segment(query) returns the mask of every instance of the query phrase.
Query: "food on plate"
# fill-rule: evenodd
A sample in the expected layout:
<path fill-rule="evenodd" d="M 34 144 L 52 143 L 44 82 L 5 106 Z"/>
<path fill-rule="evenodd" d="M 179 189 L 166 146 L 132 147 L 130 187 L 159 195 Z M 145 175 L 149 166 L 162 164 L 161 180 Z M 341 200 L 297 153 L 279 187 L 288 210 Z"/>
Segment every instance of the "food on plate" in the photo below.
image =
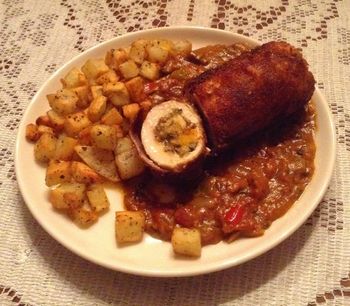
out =
<path fill-rule="evenodd" d="M 285 42 L 270 42 L 245 53 L 214 69 L 209 70 L 189 82 L 185 89 L 190 100 L 196 105 L 203 117 L 209 141 L 213 149 L 220 150 L 240 139 L 247 137 L 255 132 L 284 119 L 303 107 L 311 99 L 314 89 L 315 81 L 312 74 L 309 70 L 306 62 L 295 48 Z"/>
<path fill-rule="evenodd" d="M 199 257 L 201 254 L 201 238 L 199 230 L 194 228 L 190 229 L 186 228 L 175 228 L 172 234 L 171 241 L 174 251 L 176 254 L 189 256 L 194 257 Z"/>
<path fill-rule="evenodd" d="M 99 184 L 94 184 L 90 185 L 87 192 L 87 196 L 90 204 L 92 208 L 95 212 L 100 213 L 108 210 L 110 204 L 106 194 L 104 190 L 103 185 Z"/>
<path fill-rule="evenodd" d="M 104 58 L 90 59 L 80 68 L 73 68 L 61 80 L 62 88 L 46 96 L 51 109 L 26 127 L 26 138 L 34 143 L 34 158 L 46 166 L 46 185 L 50 188 L 49 201 L 57 211 L 64 213 L 81 226 L 90 226 L 109 210 L 110 202 L 104 189 L 105 183 L 122 184 L 125 192 L 124 201 L 126 211 L 117 211 L 115 217 L 115 231 L 118 244 L 139 242 L 145 232 L 171 242 L 175 254 L 196 257 L 200 256 L 202 245 L 214 244 L 222 240 L 232 241 L 238 238 L 262 235 L 274 220 L 284 214 L 297 199 L 311 179 L 314 169 L 315 144 L 313 138 L 315 119 L 313 104 L 309 102 L 314 89 L 314 79 L 300 53 L 287 43 L 272 42 L 253 49 L 241 44 L 205 46 L 192 51 L 192 44 L 186 40 L 174 41 L 163 39 L 140 39 L 123 48 L 109 50 Z"/>
<path fill-rule="evenodd" d="M 121 211 L 117 212 L 116 211 L 115 225 L 116 239 L 118 243 L 137 242 L 141 240 L 143 236 L 145 219 L 143 212 L 127 211 Z"/>
<path fill-rule="evenodd" d="M 132 132 L 131 135 L 142 159 L 153 170 L 160 173 L 180 173 L 185 171 L 207 153 L 206 143 L 206 139 L 201 120 L 195 109 L 190 104 L 180 101 L 171 100 L 159 104 L 151 108 L 144 120 L 138 137 L 138 131 Z"/>

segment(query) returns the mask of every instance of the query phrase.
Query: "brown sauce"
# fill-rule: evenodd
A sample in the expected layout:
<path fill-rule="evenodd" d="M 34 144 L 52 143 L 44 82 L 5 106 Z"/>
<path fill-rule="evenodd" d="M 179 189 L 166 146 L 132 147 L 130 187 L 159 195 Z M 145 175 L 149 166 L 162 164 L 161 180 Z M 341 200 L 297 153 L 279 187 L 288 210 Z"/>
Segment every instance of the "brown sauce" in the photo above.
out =
<path fill-rule="evenodd" d="M 125 202 L 126 210 L 142 210 L 146 217 L 146 231 L 168 241 L 175 226 L 197 228 L 201 231 L 202 244 L 214 244 L 224 239 L 231 241 L 240 236 L 255 236 L 262 235 L 272 222 L 284 214 L 299 197 L 311 179 L 314 171 L 315 145 L 313 135 L 315 127 L 315 114 L 313 105 L 310 101 L 307 107 L 284 122 L 280 124 L 253 136 L 247 142 L 237 144 L 230 150 L 218 157 L 207 160 L 203 177 L 197 182 L 191 185 L 185 184 L 174 185 L 166 184 L 148 173 L 131 181 L 126 183 Z M 165 99 L 182 97 L 180 93 L 184 83 L 183 79 L 172 78 L 171 73 L 167 78 L 160 80 L 154 88 L 154 101 Z M 203 70 L 201 65 L 189 63 L 190 77 Z M 163 84 L 176 84 L 177 86 L 167 86 Z M 218 57 L 212 56 L 216 62 Z M 222 48 L 216 48 L 222 53 Z M 239 52 L 243 51 L 239 46 Z"/>

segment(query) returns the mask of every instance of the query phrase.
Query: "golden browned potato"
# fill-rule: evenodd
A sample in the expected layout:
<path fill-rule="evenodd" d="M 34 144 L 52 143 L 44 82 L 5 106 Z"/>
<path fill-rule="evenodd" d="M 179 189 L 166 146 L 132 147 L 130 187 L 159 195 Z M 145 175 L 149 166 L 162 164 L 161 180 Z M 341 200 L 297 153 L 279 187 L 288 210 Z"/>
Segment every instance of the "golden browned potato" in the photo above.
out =
<path fill-rule="evenodd" d="M 52 127 L 57 131 L 59 131 L 63 129 L 64 125 L 65 117 L 57 113 L 53 110 L 49 110 L 47 113 L 47 115 L 50 121 Z"/>
<path fill-rule="evenodd" d="M 40 138 L 40 134 L 39 134 L 37 125 L 33 124 L 28 124 L 26 127 L 26 139 L 30 141 L 35 142 Z"/>
<path fill-rule="evenodd" d="M 88 187 L 87 196 L 91 207 L 93 211 L 96 211 L 97 213 L 101 213 L 109 209 L 110 204 L 108 200 L 107 196 L 103 187 L 103 185 L 99 184 L 94 184 Z"/>
<path fill-rule="evenodd" d="M 146 99 L 146 96 L 144 92 L 144 82 L 142 78 L 140 77 L 136 77 L 126 82 L 125 85 L 133 102 L 140 102 Z"/>
<path fill-rule="evenodd" d="M 56 138 L 53 134 L 49 133 L 45 133 L 40 136 L 39 140 L 35 143 L 34 150 L 34 155 L 36 160 L 40 162 L 47 162 L 54 157 L 57 139 Z"/>
<path fill-rule="evenodd" d="M 104 114 L 101 120 L 102 123 L 108 125 L 118 125 L 122 123 L 123 122 L 123 118 L 119 112 L 116 108 L 112 107 L 109 111 Z"/>
<path fill-rule="evenodd" d="M 95 86 L 91 86 L 91 94 L 93 99 L 97 99 L 96 98 L 103 95 L 103 86 L 99 85 L 93 85 Z"/>
<path fill-rule="evenodd" d="M 135 242 L 141 241 L 143 236 L 145 221 L 145 217 L 143 213 L 138 211 L 121 211 L 116 213 L 116 219 L 115 223 L 116 237 L 118 243 Z"/>
<path fill-rule="evenodd" d="M 66 182 L 69 182 L 71 179 L 71 162 L 66 161 L 52 160 L 49 164 L 46 170 L 46 174 L 45 181 L 47 186 L 51 186 Z"/>
<path fill-rule="evenodd" d="M 38 132 L 40 136 L 45 133 L 52 134 L 54 135 L 54 131 L 51 127 L 44 125 L 39 125 L 37 129 Z"/>
<path fill-rule="evenodd" d="M 68 208 L 66 212 L 69 216 L 71 216 L 73 212 L 80 208 L 86 203 L 85 196 L 81 197 L 80 195 L 73 192 L 67 192 L 63 194 L 63 199 Z"/>
<path fill-rule="evenodd" d="M 140 110 L 140 105 L 137 103 L 131 103 L 133 104 L 128 104 L 123 106 L 122 108 L 124 117 L 125 117 L 131 122 L 135 120 Z"/>
<path fill-rule="evenodd" d="M 106 55 L 105 60 L 106 64 L 111 68 L 115 70 L 118 70 L 120 65 L 121 64 L 128 60 L 128 56 L 127 52 L 123 49 L 116 49 L 118 50 L 113 49 L 109 51 L 108 51 Z"/>
<path fill-rule="evenodd" d="M 106 83 L 114 83 L 118 81 L 119 79 L 119 77 L 114 70 L 110 69 L 109 71 L 103 74 L 96 79 L 96 83 L 100 85 L 102 85 Z"/>
<path fill-rule="evenodd" d="M 95 122 L 101 119 L 102 115 L 105 113 L 107 104 L 107 99 L 106 97 L 101 95 L 93 100 L 90 105 L 88 109 L 88 115 L 89 119 L 93 122 Z"/>
<path fill-rule="evenodd" d="M 49 115 L 42 115 L 37 118 L 35 123 L 39 126 L 40 125 L 49 126 L 47 127 L 52 127 L 50 119 L 48 116 Z"/>
<path fill-rule="evenodd" d="M 201 238 L 200 233 L 198 229 L 179 228 L 175 228 L 172 235 L 171 240 L 174 252 L 177 254 L 189 256 L 194 257 L 199 257 L 201 254 Z"/>
<path fill-rule="evenodd" d="M 98 215 L 95 211 L 88 209 L 84 207 L 79 207 L 81 208 L 74 209 L 69 211 L 69 216 L 76 222 L 80 225 L 85 227 L 88 226 L 89 226 L 98 220 Z"/>
<path fill-rule="evenodd" d="M 76 111 L 77 109 L 77 103 L 79 99 L 77 95 L 73 90 L 69 89 L 61 89 L 55 94 L 51 94 L 47 95 L 47 99 L 48 99 L 50 107 L 56 112 L 62 115 L 67 115 L 72 113 Z"/>
<path fill-rule="evenodd" d="M 155 80 L 159 78 L 159 75 L 160 69 L 158 64 L 149 62 L 150 61 L 144 61 L 141 66 L 140 71 L 140 75 L 145 78 L 151 80 Z"/>
<path fill-rule="evenodd" d="M 53 206 L 55 208 L 61 210 L 65 210 L 70 208 L 69 201 L 70 196 L 66 196 L 66 200 L 65 202 L 64 196 L 68 194 L 72 194 L 77 195 L 74 197 L 74 201 L 83 201 L 86 195 L 85 193 L 86 187 L 84 184 L 74 183 L 63 183 L 54 188 L 50 190 L 49 196 L 49 200 Z"/>
<path fill-rule="evenodd" d="M 144 60 L 147 54 L 145 48 L 147 44 L 147 41 L 145 40 L 137 40 L 139 41 L 135 41 L 131 46 L 129 53 L 129 58 L 138 64 L 141 64 Z"/>
<path fill-rule="evenodd" d="M 89 105 L 90 101 L 91 97 L 90 99 L 91 94 L 90 87 L 86 85 L 82 86 L 81 86 L 70 89 L 75 92 L 75 93 L 78 97 L 78 101 L 76 103 L 79 108 L 85 108 Z"/>
<path fill-rule="evenodd" d="M 112 104 L 116 106 L 122 106 L 129 103 L 130 102 L 130 98 L 128 90 L 123 82 L 117 82 L 115 83 L 107 83 L 103 85 L 103 92 L 107 97 Z"/>
<path fill-rule="evenodd" d="M 174 44 L 171 52 L 176 55 L 181 55 L 185 57 L 190 55 L 192 51 L 192 43 L 187 40 L 179 40 L 181 41 L 176 41 Z"/>
<path fill-rule="evenodd" d="M 77 145 L 78 141 L 77 139 L 64 135 L 66 134 L 61 134 L 58 138 L 57 140 L 54 158 L 58 160 L 69 160 L 72 158 L 74 151 L 74 147 Z"/>
<path fill-rule="evenodd" d="M 130 79 L 137 76 L 139 73 L 139 69 L 135 62 L 133 60 L 129 60 L 119 65 L 119 70 L 124 78 L 126 79 Z"/>
<path fill-rule="evenodd" d="M 117 137 L 118 137 L 116 128 L 113 126 L 99 124 L 92 126 L 90 133 L 93 145 L 99 148 L 109 150 L 113 150 L 116 146 L 117 141 Z"/>
<path fill-rule="evenodd" d="M 87 80 L 84 74 L 79 69 L 75 67 L 76 68 L 71 69 L 68 73 L 61 81 L 64 87 L 67 88 L 72 88 L 82 86 L 87 84 Z"/>
<path fill-rule="evenodd" d="M 103 59 L 89 59 L 82 67 L 81 69 L 82 71 L 88 79 L 95 79 L 102 75 L 103 74 L 109 71 L 109 68 L 105 63 Z"/>
<path fill-rule="evenodd" d="M 81 162 L 73 161 L 71 164 L 71 173 L 74 180 L 78 183 L 86 184 L 90 184 L 103 181 L 102 177 L 91 168 L 85 164 Z"/>
<path fill-rule="evenodd" d="M 158 46 L 165 50 L 167 50 L 169 52 L 173 49 L 174 45 L 174 44 L 171 40 L 163 39 L 156 39 L 150 42 L 151 45 Z"/>
<path fill-rule="evenodd" d="M 64 125 L 64 129 L 68 136 L 74 136 L 78 135 L 80 131 L 81 131 L 90 125 L 91 125 L 91 122 L 88 117 L 84 112 L 80 112 L 67 116 Z"/>
<path fill-rule="evenodd" d="M 163 46 L 162 48 L 159 44 L 159 41 L 153 41 L 153 42 L 149 44 L 146 48 L 146 50 L 148 55 L 148 59 L 150 62 L 157 63 L 163 63 L 168 59 L 169 51 Z"/>

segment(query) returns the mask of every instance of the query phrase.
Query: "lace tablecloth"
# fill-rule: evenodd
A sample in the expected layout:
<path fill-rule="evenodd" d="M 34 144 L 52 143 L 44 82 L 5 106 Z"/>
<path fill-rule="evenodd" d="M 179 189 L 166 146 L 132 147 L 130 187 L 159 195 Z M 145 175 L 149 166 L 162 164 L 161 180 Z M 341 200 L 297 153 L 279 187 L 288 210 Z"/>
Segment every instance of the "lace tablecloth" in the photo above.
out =
<path fill-rule="evenodd" d="M 228 305 L 350 305 L 350 115 L 350 0 L 267 0 L 263 1 L 189 0 L 136 0 L 132 1 L 92 0 L 2 0 L 0 7 L 0 181 L 0 305 Z M 335 172 L 327 194 L 309 220 L 291 237 L 269 252 L 245 264 L 224 271 L 202 276 L 177 279 L 163 279 L 139 277 L 107 270 L 86 261 L 73 254 L 55 241 L 41 228 L 28 211 L 19 192 L 14 171 L 14 154 L 15 138 L 19 122 L 26 107 L 43 82 L 61 65 L 84 50 L 103 41 L 130 31 L 172 25 L 198 25 L 223 29 L 245 34 L 262 41 L 275 40 L 286 40 L 302 49 L 317 79 L 318 85 L 327 98 L 336 122 L 338 142 L 338 154 Z"/>

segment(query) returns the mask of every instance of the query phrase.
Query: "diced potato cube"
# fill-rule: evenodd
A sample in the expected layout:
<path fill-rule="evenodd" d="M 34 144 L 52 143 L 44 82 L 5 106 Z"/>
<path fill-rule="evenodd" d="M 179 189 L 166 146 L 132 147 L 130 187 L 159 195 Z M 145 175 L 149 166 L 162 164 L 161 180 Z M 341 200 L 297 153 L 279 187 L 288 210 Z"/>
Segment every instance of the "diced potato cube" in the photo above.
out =
<path fill-rule="evenodd" d="M 72 88 L 72 91 L 74 91 L 78 97 L 77 106 L 80 108 L 85 108 L 89 105 L 90 101 L 90 95 L 91 95 L 90 91 L 90 87 L 86 85 L 82 86 L 80 86 L 78 87 Z"/>
<path fill-rule="evenodd" d="M 149 62 L 150 61 L 144 61 L 141 66 L 140 71 L 140 75 L 145 78 L 151 80 L 155 80 L 159 78 L 159 73 L 160 69 L 158 64 Z"/>
<path fill-rule="evenodd" d="M 72 88 L 81 86 L 87 84 L 87 80 L 84 74 L 77 68 L 72 68 L 65 77 L 61 80 L 64 87 L 67 88 Z"/>
<path fill-rule="evenodd" d="M 129 60 L 119 65 L 119 70 L 124 78 L 127 79 L 129 79 L 135 77 L 139 74 L 139 69 L 135 62 L 133 60 Z"/>
<path fill-rule="evenodd" d="M 114 83 L 118 81 L 119 79 L 119 77 L 114 70 L 109 70 L 109 71 L 103 74 L 96 79 L 96 83 L 100 85 L 103 85 L 105 83 Z"/>
<path fill-rule="evenodd" d="M 70 136 L 75 136 L 79 134 L 79 132 L 90 125 L 91 125 L 91 122 L 88 117 L 84 112 L 80 112 L 67 116 L 64 125 L 65 132 Z"/>
<path fill-rule="evenodd" d="M 81 198 L 79 195 L 72 192 L 67 192 L 63 194 L 63 199 L 65 203 L 68 207 L 67 213 L 71 216 L 71 213 L 82 207 L 85 203 L 85 197 Z"/>
<path fill-rule="evenodd" d="M 40 134 L 39 134 L 37 125 L 33 124 L 28 124 L 26 127 L 26 139 L 33 142 L 37 141 L 40 137 Z"/>
<path fill-rule="evenodd" d="M 57 140 L 55 136 L 50 133 L 45 133 L 41 135 L 39 139 L 36 143 L 34 147 L 34 155 L 36 160 L 40 162 L 47 162 L 54 157 L 56 145 Z"/>
<path fill-rule="evenodd" d="M 54 136 L 54 132 L 52 128 L 45 125 L 39 125 L 38 128 L 38 132 L 40 136 L 45 133 L 53 134 Z"/>
<path fill-rule="evenodd" d="M 150 62 L 159 63 L 163 63 L 167 60 L 169 53 L 169 51 L 168 50 L 154 44 L 149 44 L 146 49 L 148 56 L 148 58 Z"/>
<path fill-rule="evenodd" d="M 65 120 L 64 116 L 61 115 L 57 113 L 53 110 L 49 110 L 47 113 L 47 115 L 50 121 L 53 128 L 57 131 L 59 131 L 63 129 Z"/>
<path fill-rule="evenodd" d="M 99 213 L 103 212 L 109 209 L 110 204 L 108 200 L 107 196 L 103 187 L 101 184 L 94 184 L 89 187 L 89 188 L 87 192 L 87 196 L 91 207 L 94 212 L 95 210 L 98 214 Z"/>
<path fill-rule="evenodd" d="M 99 148 L 109 150 L 113 150 L 116 146 L 117 141 L 117 137 L 118 137 L 116 128 L 113 126 L 98 124 L 99 125 L 94 125 L 91 129 L 90 133 L 93 145 Z"/>
<path fill-rule="evenodd" d="M 126 82 L 125 85 L 129 93 L 130 97 L 133 102 L 140 102 L 146 99 L 146 96 L 144 92 L 144 80 L 140 77 L 136 77 Z"/>
<path fill-rule="evenodd" d="M 71 171 L 73 179 L 78 183 L 89 184 L 90 184 L 103 181 L 102 177 L 91 168 L 85 164 L 81 162 L 79 162 L 73 161 L 71 167 Z"/>
<path fill-rule="evenodd" d="M 88 115 L 89 119 L 93 122 L 95 122 L 101 119 L 102 115 L 105 113 L 107 102 L 107 98 L 103 96 L 99 96 L 92 101 L 88 109 Z"/>
<path fill-rule="evenodd" d="M 175 228 L 173 231 L 171 240 L 174 252 L 177 254 L 195 257 L 199 257 L 201 254 L 201 237 L 200 233 L 198 229 L 179 228 Z"/>
<path fill-rule="evenodd" d="M 167 50 L 169 52 L 173 49 L 174 43 L 172 41 L 165 39 L 158 39 L 154 40 L 150 43 L 154 45 L 154 46 L 158 46 L 162 48 L 163 49 Z"/>
<path fill-rule="evenodd" d="M 36 120 L 36 125 L 41 125 L 45 126 L 52 127 L 52 125 L 49 117 L 47 116 L 49 115 L 41 115 L 43 116 L 39 116 Z"/>
<path fill-rule="evenodd" d="M 50 107 L 56 112 L 62 115 L 65 115 L 70 114 L 76 111 L 77 109 L 78 96 L 77 95 L 73 90 L 69 89 L 61 89 L 63 90 L 59 90 L 56 94 L 51 94 L 47 95 L 47 99 L 48 99 Z"/>
<path fill-rule="evenodd" d="M 123 106 L 122 108 L 123 110 L 123 114 L 127 119 L 131 121 L 131 122 L 135 120 L 140 110 L 140 105 L 136 103 L 131 103 L 133 104 L 128 104 Z"/>
<path fill-rule="evenodd" d="M 91 90 L 92 98 L 95 99 L 100 96 L 103 96 L 103 86 L 99 85 L 93 85 L 95 86 L 91 86 Z"/>
<path fill-rule="evenodd" d="M 109 100 L 113 105 L 118 106 L 122 106 L 129 103 L 130 101 L 129 95 L 127 91 L 128 90 L 124 91 L 114 94 L 109 97 Z"/>
<path fill-rule="evenodd" d="M 106 95 L 113 105 L 118 106 L 122 106 L 129 103 L 130 102 L 130 98 L 128 90 L 124 83 L 120 82 L 115 82 L 117 83 L 108 83 L 104 84 L 103 89 L 103 93 Z"/>
<path fill-rule="evenodd" d="M 73 194 L 75 195 L 74 200 L 77 201 L 83 201 L 85 197 L 85 190 L 86 188 L 84 184 L 74 183 L 64 183 L 49 191 L 49 200 L 53 206 L 55 208 L 61 210 L 65 210 L 70 208 L 69 202 L 69 195 L 68 197 L 66 196 L 66 202 L 65 199 L 65 195 L 69 194 Z"/>
<path fill-rule="evenodd" d="M 81 69 L 82 71 L 88 79 L 95 79 L 102 75 L 103 74 L 109 71 L 109 68 L 105 63 L 103 59 L 89 59 L 82 67 Z"/>
<path fill-rule="evenodd" d="M 66 182 L 69 182 L 71 179 L 71 163 L 66 161 L 52 160 L 49 164 L 46 170 L 46 176 L 45 181 L 47 186 L 51 186 L 59 184 Z"/>
<path fill-rule="evenodd" d="M 149 41 L 144 39 L 139 39 L 135 41 L 132 44 L 132 46 L 137 46 L 135 47 L 142 48 L 140 47 L 146 48 L 146 47 L 149 43 Z"/>
<path fill-rule="evenodd" d="M 102 123 L 108 125 L 118 125 L 122 123 L 123 122 L 123 118 L 117 109 L 113 107 L 109 111 L 104 114 L 101 120 Z"/>
<path fill-rule="evenodd" d="M 92 126 L 88 126 L 79 132 L 78 137 L 79 143 L 82 145 L 91 145 L 92 143 L 91 136 L 90 134 Z"/>
<path fill-rule="evenodd" d="M 61 134 L 58 139 L 56 145 L 55 155 L 54 158 L 58 160 L 70 160 L 72 157 L 74 153 L 74 148 L 77 143 L 78 143 L 77 139 L 69 137 L 63 134 Z"/>
<path fill-rule="evenodd" d="M 144 60 L 146 56 L 146 52 L 145 47 L 146 47 L 146 43 L 144 43 L 144 44 L 139 41 L 137 41 L 132 44 L 132 45 L 129 52 L 129 58 L 135 62 L 139 64 L 141 64 Z"/>
<path fill-rule="evenodd" d="M 116 213 L 116 222 L 115 220 L 116 238 L 118 243 L 135 242 L 141 241 L 143 236 L 144 229 L 145 223 L 145 217 L 143 213 L 138 211 L 121 211 Z"/>
<path fill-rule="evenodd" d="M 127 52 L 123 49 L 119 49 L 115 50 L 113 49 L 109 51 L 108 51 L 106 55 L 105 60 L 106 64 L 111 68 L 115 70 L 117 70 L 119 69 L 119 65 L 123 63 L 128 60 L 128 56 Z"/>
<path fill-rule="evenodd" d="M 82 226 L 88 226 L 97 221 L 98 220 L 98 216 L 97 212 L 82 207 L 71 211 L 70 214 L 71 218 L 76 222 Z"/>
<path fill-rule="evenodd" d="M 185 57 L 190 55 L 192 51 L 192 43 L 187 40 L 181 40 L 175 42 L 172 49 L 172 53 L 175 55 L 181 55 Z"/>

